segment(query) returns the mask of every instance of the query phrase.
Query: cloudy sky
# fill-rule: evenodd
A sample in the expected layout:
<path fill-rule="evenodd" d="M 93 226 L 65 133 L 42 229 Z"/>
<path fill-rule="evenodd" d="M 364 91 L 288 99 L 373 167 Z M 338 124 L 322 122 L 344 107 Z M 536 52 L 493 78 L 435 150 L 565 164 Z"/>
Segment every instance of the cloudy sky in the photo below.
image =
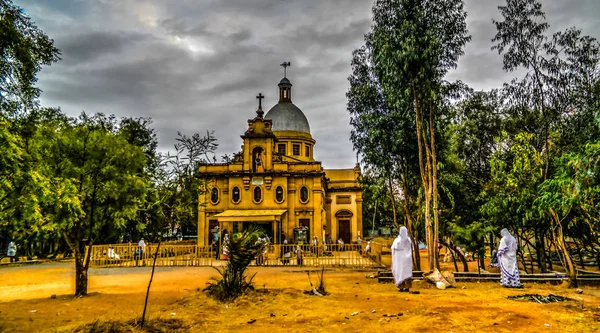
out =
<path fill-rule="evenodd" d="M 70 115 L 99 112 L 120 116 L 151 117 L 158 135 L 162 152 L 170 149 L 178 131 L 189 134 L 214 130 L 219 143 L 219 154 L 238 152 L 241 142 L 240 135 L 245 131 L 248 119 L 254 117 L 257 104 L 255 97 L 261 91 L 266 97 L 264 104 L 269 108 L 277 102 L 277 84 L 283 75 L 280 63 L 289 60 L 292 64 L 287 76 L 293 83 L 293 102 L 306 113 L 316 142 L 315 156 L 327 168 L 345 168 L 354 166 L 356 158 L 349 140 L 350 130 L 345 94 L 349 87 L 347 79 L 350 73 L 351 52 L 362 45 L 363 35 L 370 29 L 372 0 L 152 0 L 144 1 L 122 0 L 15 0 L 54 41 L 63 54 L 62 61 L 44 69 L 39 76 L 39 87 L 43 90 L 42 105 L 59 106 Z M 468 27 L 473 38 L 451 79 L 461 79 L 477 90 L 499 87 L 515 74 L 502 72 L 501 57 L 490 49 L 495 30 L 491 20 L 500 16 L 496 7 L 506 0 L 466 0 Z M 600 38 L 600 0 L 547 0 L 542 1 L 552 32 L 574 26 L 583 29 L 584 33 Z"/>

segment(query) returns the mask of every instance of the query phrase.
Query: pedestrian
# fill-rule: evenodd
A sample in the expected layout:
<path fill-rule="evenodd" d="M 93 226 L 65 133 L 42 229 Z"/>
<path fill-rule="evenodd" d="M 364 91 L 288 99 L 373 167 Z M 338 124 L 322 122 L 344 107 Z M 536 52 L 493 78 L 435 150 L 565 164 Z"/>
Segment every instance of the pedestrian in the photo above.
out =
<path fill-rule="evenodd" d="M 297 259 L 297 264 L 298 266 L 302 266 L 303 261 L 303 257 L 302 255 L 303 251 L 300 247 L 299 245 L 298 245 L 295 250 Z"/>
<path fill-rule="evenodd" d="M 371 241 L 368 241 L 363 253 L 364 255 L 368 255 L 371 251 Z"/>
<path fill-rule="evenodd" d="M 501 231 L 502 238 L 497 252 L 501 275 L 501 285 L 510 288 L 521 288 L 519 272 L 518 268 L 517 253 L 518 245 L 515 239 L 506 228 Z"/>
<path fill-rule="evenodd" d="M 224 261 L 229 259 L 228 253 L 229 255 L 228 245 L 229 241 L 229 237 L 227 232 L 225 230 L 223 238 L 222 252 Z"/>
<path fill-rule="evenodd" d="M 408 235 L 407 228 L 401 226 L 399 236 L 395 239 L 391 248 L 392 252 L 392 272 L 394 279 L 396 285 L 401 292 L 408 292 L 412 285 L 412 242 Z"/>
<path fill-rule="evenodd" d="M 12 241 L 8 244 L 7 255 L 10 259 L 10 262 L 16 262 L 18 261 L 18 257 L 16 256 L 17 248 L 16 244 Z"/>
<path fill-rule="evenodd" d="M 490 266 L 493 267 L 499 267 L 498 258 L 497 250 L 493 250 L 492 253 L 491 261 Z"/>

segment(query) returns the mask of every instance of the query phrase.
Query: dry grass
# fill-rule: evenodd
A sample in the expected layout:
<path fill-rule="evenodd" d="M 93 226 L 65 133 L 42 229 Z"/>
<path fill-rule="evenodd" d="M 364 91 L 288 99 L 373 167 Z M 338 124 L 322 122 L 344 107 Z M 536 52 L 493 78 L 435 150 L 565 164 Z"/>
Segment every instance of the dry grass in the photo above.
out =
<path fill-rule="evenodd" d="M 91 323 L 82 325 L 72 331 L 72 333 L 154 333 L 183 332 L 187 332 L 188 327 L 179 319 L 169 318 L 165 319 L 161 318 L 154 318 L 156 319 L 147 320 L 144 326 L 140 328 L 140 324 L 138 320 L 120 321 L 108 320 L 110 321 L 97 320 Z"/>
<path fill-rule="evenodd" d="M 247 332 L 256 331 L 317 332 L 321 331 L 374 332 L 408 331 L 413 332 L 568 332 L 591 332 L 600 329 L 600 288 L 584 288 L 584 293 L 579 295 L 564 286 L 527 284 L 525 290 L 505 289 L 494 283 L 459 283 L 458 288 L 441 291 L 419 282 L 413 285 L 421 294 L 398 293 L 392 284 L 380 284 L 364 276 L 373 273 L 344 270 L 325 270 L 328 297 L 316 297 L 303 294 L 310 286 L 306 272 L 295 267 L 250 269 L 250 274 L 256 272 L 255 291 L 228 304 L 217 302 L 200 291 L 211 276 L 217 275 L 212 268 L 179 268 L 159 269 L 155 276 L 149 303 L 150 318 L 176 319 L 184 328 L 172 329 L 191 332 Z M 71 265 L 47 266 L 42 265 L 29 269 L 0 268 L 0 330 L 23 332 L 71 332 L 85 325 L 88 329 L 97 321 L 105 327 L 122 323 L 133 323 L 131 318 L 139 318 L 143 305 L 144 291 L 149 275 L 149 269 L 91 270 L 90 291 L 97 293 L 80 299 L 64 295 L 68 292 L 61 284 L 72 269 Z M 572 302 L 545 304 L 508 300 L 507 296 L 526 293 L 555 294 L 576 299 Z M 17 287 L 19 294 L 3 292 Z M 50 299 L 50 294 L 58 294 L 57 299 Z"/>

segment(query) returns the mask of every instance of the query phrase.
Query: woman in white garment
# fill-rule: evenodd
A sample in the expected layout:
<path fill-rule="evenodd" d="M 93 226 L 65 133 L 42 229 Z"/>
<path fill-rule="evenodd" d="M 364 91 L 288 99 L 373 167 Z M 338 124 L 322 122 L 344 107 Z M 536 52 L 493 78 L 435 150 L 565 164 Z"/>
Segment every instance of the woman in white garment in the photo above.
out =
<path fill-rule="evenodd" d="M 399 235 L 394 241 L 391 249 L 392 251 L 392 272 L 396 285 L 401 292 L 407 292 L 412 286 L 412 252 L 413 248 L 411 239 L 409 238 L 407 228 L 402 226 L 400 229 Z"/>
<path fill-rule="evenodd" d="M 521 288 L 518 265 L 517 258 L 517 249 L 518 247 L 516 239 L 512 236 L 506 228 L 501 231 L 502 238 L 497 253 L 501 274 L 501 283 L 504 287 L 515 288 Z"/>

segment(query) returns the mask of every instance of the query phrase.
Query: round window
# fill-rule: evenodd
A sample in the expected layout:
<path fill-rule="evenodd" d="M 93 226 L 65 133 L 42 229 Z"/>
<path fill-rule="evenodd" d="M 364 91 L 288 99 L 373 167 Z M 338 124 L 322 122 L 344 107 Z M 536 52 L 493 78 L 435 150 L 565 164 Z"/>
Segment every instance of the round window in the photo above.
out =
<path fill-rule="evenodd" d="M 303 186 L 300 191 L 300 201 L 304 203 L 308 202 L 309 198 L 309 191 L 307 187 Z"/>

